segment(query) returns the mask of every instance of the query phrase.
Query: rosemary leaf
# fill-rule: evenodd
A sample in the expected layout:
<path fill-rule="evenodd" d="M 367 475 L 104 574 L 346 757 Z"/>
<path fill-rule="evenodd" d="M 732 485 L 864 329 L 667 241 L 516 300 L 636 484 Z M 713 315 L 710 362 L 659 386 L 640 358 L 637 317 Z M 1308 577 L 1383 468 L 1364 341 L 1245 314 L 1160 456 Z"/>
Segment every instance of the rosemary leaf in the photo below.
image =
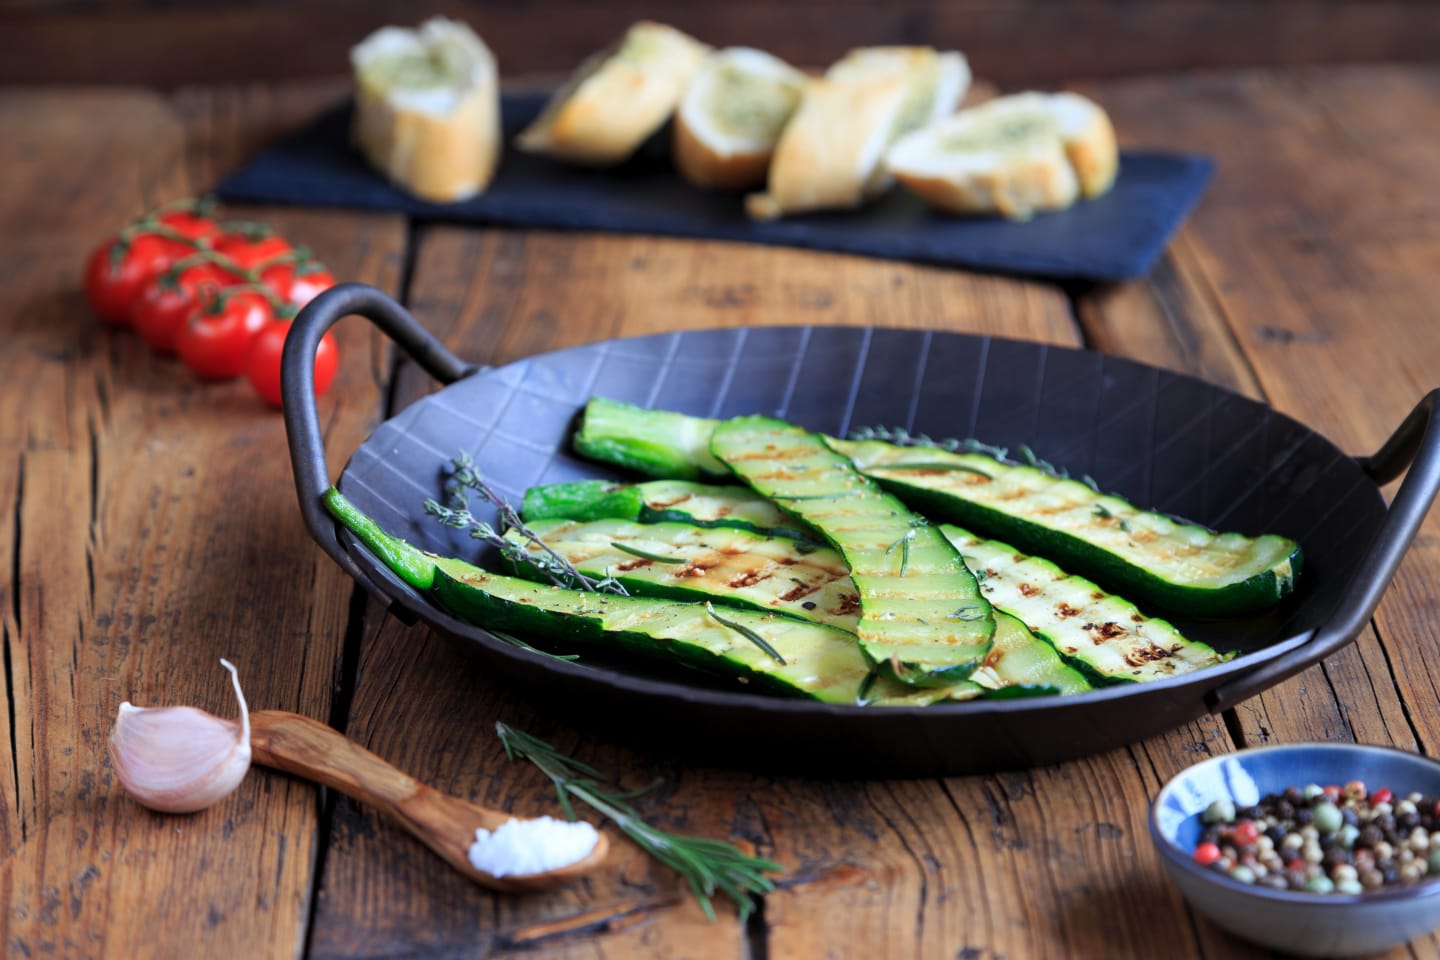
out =
<path fill-rule="evenodd" d="M 970 465 L 939 461 L 931 462 L 913 462 L 882 464 L 877 464 L 874 469 L 881 469 L 891 471 L 915 470 L 950 471 L 965 472 L 989 478 L 993 475 Z"/>
<path fill-rule="evenodd" d="M 899 547 L 901 552 L 901 562 L 898 576 L 904 578 L 908 568 L 910 543 L 914 540 L 916 532 L 913 525 L 911 529 L 884 550 L 887 555 Z"/>
<path fill-rule="evenodd" d="M 508 633 L 493 629 L 488 629 L 487 632 L 507 643 L 527 651 L 555 660 L 572 663 L 579 660 L 579 654 L 560 655 L 539 649 Z"/>
<path fill-rule="evenodd" d="M 725 619 L 716 613 L 711 603 L 707 601 L 704 605 L 707 612 L 714 620 L 740 634 L 758 647 L 782 666 L 787 665 L 787 661 L 759 634 L 739 623 Z"/>
<path fill-rule="evenodd" d="M 742 924 L 753 910 L 752 896 L 772 890 L 775 884 L 764 874 L 784 872 L 782 866 L 767 859 L 751 856 L 727 842 L 670 833 L 645 823 L 627 800 L 634 793 L 618 792 L 602 786 L 600 774 L 592 767 L 564 755 L 546 742 L 502 722 L 496 724 L 497 732 L 509 758 L 529 760 L 551 780 L 567 817 L 575 820 L 572 798 L 580 800 L 614 822 L 628 836 L 648 854 L 683 875 L 710 921 L 716 920 L 712 898 L 719 891 L 735 901 Z"/>
<path fill-rule="evenodd" d="M 684 564 L 688 562 L 685 558 L 667 557 L 652 553 L 618 542 L 612 541 L 610 546 L 619 551 L 650 561 L 665 564 Z"/>

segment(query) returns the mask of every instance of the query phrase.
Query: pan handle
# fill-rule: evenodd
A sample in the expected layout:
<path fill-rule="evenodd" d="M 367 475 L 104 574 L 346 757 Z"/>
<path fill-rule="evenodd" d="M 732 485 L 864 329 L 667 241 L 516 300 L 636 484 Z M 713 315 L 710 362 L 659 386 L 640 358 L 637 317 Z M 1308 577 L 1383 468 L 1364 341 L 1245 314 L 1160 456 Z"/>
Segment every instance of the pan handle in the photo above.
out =
<path fill-rule="evenodd" d="M 321 547 L 357 581 L 375 591 L 375 587 L 338 541 L 335 524 L 323 505 L 322 496 L 331 484 L 314 389 L 314 363 L 320 340 L 327 330 L 341 319 L 354 313 L 365 317 L 382 330 L 427 372 L 443 384 L 449 384 L 479 369 L 456 358 L 402 306 L 376 287 L 358 283 L 344 283 L 318 294 L 296 317 L 283 349 L 281 365 L 282 403 L 290 455 L 301 513 L 308 530 Z"/>
<path fill-rule="evenodd" d="M 1350 642 L 1367 624 L 1440 489 L 1440 389 L 1433 390 L 1422 399 L 1375 455 L 1356 459 L 1378 486 L 1390 482 L 1409 466 L 1408 474 L 1397 492 L 1377 538 L 1352 579 L 1360 587 L 1307 642 L 1272 661 L 1213 690 L 1207 698 L 1212 713 L 1226 710 L 1330 655 Z"/>

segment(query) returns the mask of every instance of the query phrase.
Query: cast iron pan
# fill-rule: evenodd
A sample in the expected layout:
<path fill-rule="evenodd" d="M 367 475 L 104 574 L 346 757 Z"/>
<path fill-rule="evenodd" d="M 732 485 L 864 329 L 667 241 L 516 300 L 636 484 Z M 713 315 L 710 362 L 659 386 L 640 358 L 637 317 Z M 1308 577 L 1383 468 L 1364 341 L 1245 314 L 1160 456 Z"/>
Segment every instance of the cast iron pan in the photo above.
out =
<path fill-rule="evenodd" d="M 954 775 L 1041 765 L 1112 748 L 1237 704 L 1343 647 L 1365 626 L 1440 487 L 1440 389 L 1427 395 L 1374 457 L 1351 458 L 1311 430 L 1266 406 L 1199 380 L 1103 354 L 998 338 L 908 330 L 825 327 L 773 327 L 685 332 L 598 343 L 536 356 L 498 368 L 476 368 L 455 358 L 396 303 L 375 288 L 347 283 L 318 296 L 298 317 L 283 360 L 286 425 L 302 514 L 313 537 L 347 572 L 401 616 L 463 641 L 518 690 L 587 729 L 710 762 L 796 773 L 854 776 Z M 831 705 L 753 695 L 703 679 L 583 658 L 576 665 L 521 650 L 456 619 L 394 577 L 327 515 L 320 500 L 329 476 L 312 388 L 314 352 L 324 331 L 350 313 L 368 317 L 445 386 L 379 426 L 352 457 L 337 482 L 342 491 L 387 530 L 436 553 L 474 557 L 476 542 L 423 516 L 422 501 L 438 496 L 450 459 L 465 449 L 512 504 L 531 484 L 620 474 L 571 456 L 567 443 L 576 413 L 592 394 L 714 417 L 765 412 L 840 436 L 862 425 L 898 426 L 934 437 L 973 437 L 1014 450 L 1024 444 L 1044 459 L 1144 505 L 1228 530 L 1281 533 L 1302 543 L 1306 561 L 1297 593 L 1266 616 L 1238 621 L 1175 621 L 1193 636 L 1241 654 L 1227 665 L 1183 677 L 1068 696 L 887 709 Z M 1378 488 L 1408 467 L 1408 474 L 1388 510 Z"/>

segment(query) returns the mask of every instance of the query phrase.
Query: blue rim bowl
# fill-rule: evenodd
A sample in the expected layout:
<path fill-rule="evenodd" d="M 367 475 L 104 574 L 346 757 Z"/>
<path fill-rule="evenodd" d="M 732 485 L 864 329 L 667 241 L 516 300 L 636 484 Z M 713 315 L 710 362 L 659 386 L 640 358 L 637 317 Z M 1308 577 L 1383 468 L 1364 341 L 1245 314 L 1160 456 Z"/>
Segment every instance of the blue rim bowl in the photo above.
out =
<path fill-rule="evenodd" d="M 1255 748 L 1209 759 L 1185 769 L 1163 787 L 1151 808 L 1150 829 L 1165 870 L 1195 910 L 1220 927 L 1244 939 L 1291 954 L 1320 957 L 1346 957 L 1380 952 L 1440 928 L 1440 879 L 1358 895 L 1298 893 L 1245 884 L 1195 863 L 1191 854 L 1202 832 L 1201 813 L 1216 799 L 1229 799 L 1239 806 L 1255 805 L 1263 795 L 1282 792 L 1288 786 L 1339 784 L 1358 779 L 1372 788 L 1389 787 L 1398 795 L 1415 792 L 1440 798 L 1440 762 L 1388 747 L 1333 743 L 1311 743 Z"/>

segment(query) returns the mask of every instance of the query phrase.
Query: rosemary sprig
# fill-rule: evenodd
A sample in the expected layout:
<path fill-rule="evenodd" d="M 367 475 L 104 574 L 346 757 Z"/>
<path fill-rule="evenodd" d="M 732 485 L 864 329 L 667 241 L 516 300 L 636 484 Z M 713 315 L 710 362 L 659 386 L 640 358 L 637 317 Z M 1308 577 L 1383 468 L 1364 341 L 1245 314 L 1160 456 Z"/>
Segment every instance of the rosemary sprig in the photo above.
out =
<path fill-rule="evenodd" d="M 423 509 L 445 526 L 469 531 L 470 537 L 494 545 L 506 559 L 518 564 L 528 564 L 540 570 L 553 585 L 628 596 L 624 586 L 608 575 L 598 580 L 583 574 L 524 524 L 517 511 L 486 483 L 467 452 L 462 451 L 452 462 L 453 470 L 446 487 L 448 505 L 427 498 Z M 493 525 L 479 519 L 470 511 L 468 491 L 473 491 L 497 509 L 502 530 L 514 530 L 536 550 L 529 549 L 505 538 Z"/>
<path fill-rule="evenodd" d="M 714 620 L 740 634 L 759 648 L 782 666 L 787 665 L 787 661 L 761 636 L 753 630 L 738 623 L 724 618 L 715 612 L 711 602 L 707 601 L 704 605 L 707 612 Z"/>
<path fill-rule="evenodd" d="M 973 621 L 978 621 L 985 618 L 985 614 L 982 608 L 977 605 L 964 605 L 946 616 L 946 620 Z"/>
<path fill-rule="evenodd" d="M 889 554 L 898 547 L 901 552 L 900 568 L 898 576 L 903 578 L 906 574 L 909 562 L 910 544 L 916 536 L 916 531 L 913 527 L 885 549 L 885 554 Z"/>
<path fill-rule="evenodd" d="M 495 727 L 509 758 L 529 760 L 551 780 L 567 817 L 575 819 L 571 798 L 577 798 L 608 818 L 646 852 L 685 877 L 709 920 L 716 920 L 711 898 L 719 891 L 735 901 L 742 924 L 753 910 L 752 895 L 771 891 L 775 884 L 763 874 L 784 872 L 782 866 L 767 859 L 751 856 L 726 842 L 669 833 L 642 821 L 638 812 L 627 801 L 628 794 L 606 789 L 600 784 L 601 776 L 593 767 L 563 755 L 547 742 L 500 722 Z"/>
<path fill-rule="evenodd" d="M 579 661 L 579 654 L 562 655 L 539 649 L 508 633 L 493 629 L 488 629 L 487 632 L 503 641 L 521 649 L 555 660 L 572 663 Z"/>
<path fill-rule="evenodd" d="M 684 564 L 688 562 L 685 558 L 668 557 L 653 553 L 618 542 L 612 541 L 610 546 L 619 551 L 650 561 L 665 564 Z"/>
<path fill-rule="evenodd" d="M 934 462 L 912 462 L 881 464 L 877 464 L 875 468 L 889 470 L 909 470 L 954 471 L 970 473 L 992 479 L 992 474 L 969 465 L 964 464 L 936 461 Z"/>

